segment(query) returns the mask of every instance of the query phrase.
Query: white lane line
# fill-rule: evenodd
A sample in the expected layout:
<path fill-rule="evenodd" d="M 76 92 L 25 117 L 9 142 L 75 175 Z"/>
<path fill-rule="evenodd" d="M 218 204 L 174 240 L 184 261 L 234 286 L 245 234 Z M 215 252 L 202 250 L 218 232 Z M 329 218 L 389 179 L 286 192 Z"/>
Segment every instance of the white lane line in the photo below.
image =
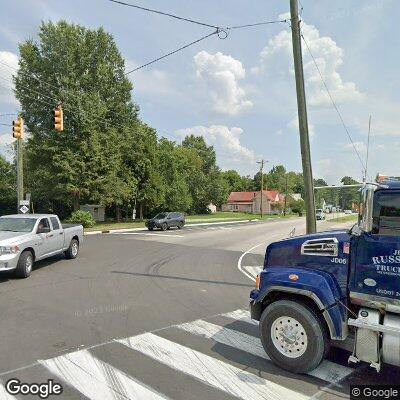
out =
<path fill-rule="evenodd" d="M 237 266 L 240 272 L 241 272 L 249 278 L 250 280 L 255 281 L 255 277 L 254 277 L 250 274 L 244 270 L 242 268 L 242 261 L 245 255 L 246 255 L 256 248 L 262 245 L 265 245 L 265 241 L 254 246 L 243 253 L 240 257 L 238 261 Z"/>
<path fill-rule="evenodd" d="M 176 327 L 195 335 L 214 340 L 218 342 L 241 350 L 259 357 L 270 360 L 265 351 L 259 338 L 234 330 L 207 322 L 202 320 L 197 320 L 190 323 L 184 323 Z M 325 360 L 315 369 L 307 374 L 330 383 L 336 383 L 343 379 L 354 371 L 353 369 Z"/>
<path fill-rule="evenodd" d="M 254 279 L 255 279 L 258 274 L 263 270 L 263 266 L 242 266 L 241 268 L 247 272 L 251 275 L 252 275 Z"/>
<path fill-rule="evenodd" d="M 156 360 L 174 369 L 184 373 L 232 395 L 245 400 L 272 400 L 285 399 L 297 400 L 309 398 L 304 395 L 286 388 L 224 362 L 161 337 L 150 333 L 146 333 L 141 335 L 125 339 L 119 340 L 119 342 Z"/>
<path fill-rule="evenodd" d="M 221 315 L 221 316 L 230 318 L 236 320 L 240 320 L 244 322 L 246 322 L 253 325 L 259 325 L 259 321 L 251 319 L 250 314 L 250 312 L 246 310 L 239 309 L 234 311 L 222 314 Z"/>
<path fill-rule="evenodd" d="M 167 398 L 152 389 L 137 381 L 110 365 L 96 358 L 88 350 L 83 350 L 46 360 L 38 360 L 44 366 L 52 373 L 75 388 L 85 396 L 94 400 L 115 400 L 138 399 L 164 400 Z"/>
<path fill-rule="evenodd" d="M 180 237 L 180 238 L 184 237 L 183 235 L 171 234 L 152 233 L 142 232 L 120 232 L 116 233 L 110 232 L 110 234 L 119 235 L 134 235 L 151 236 L 155 236 L 174 237 Z"/>
<path fill-rule="evenodd" d="M 0 384 L 0 400 L 17 400 L 17 398 L 9 394 L 5 388 L 5 387 Z"/>

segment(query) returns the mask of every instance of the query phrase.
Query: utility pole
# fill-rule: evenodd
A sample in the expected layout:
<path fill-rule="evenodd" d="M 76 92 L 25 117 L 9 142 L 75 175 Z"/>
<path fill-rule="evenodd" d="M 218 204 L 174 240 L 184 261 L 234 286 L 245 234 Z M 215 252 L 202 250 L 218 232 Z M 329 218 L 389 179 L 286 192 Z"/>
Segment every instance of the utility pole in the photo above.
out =
<path fill-rule="evenodd" d="M 292 40 L 296 85 L 298 112 L 299 127 L 302 163 L 303 174 L 305 189 L 306 217 L 306 223 L 307 233 L 316 233 L 316 227 L 315 202 L 313 183 L 313 179 L 311 161 L 310 146 L 307 115 L 303 68 L 300 25 L 298 10 L 298 0 L 290 0 Z"/>
<path fill-rule="evenodd" d="M 23 186 L 23 148 L 22 137 L 21 139 L 17 139 L 17 191 L 18 203 L 17 205 L 18 213 L 21 213 L 20 208 L 20 202 L 24 199 Z"/>
<path fill-rule="evenodd" d="M 17 141 L 17 201 L 17 212 L 21 214 L 20 205 L 21 207 L 21 202 L 24 198 L 23 187 L 23 147 L 24 125 L 24 121 L 20 115 L 19 118 L 13 121 L 13 136 Z"/>
<path fill-rule="evenodd" d="M 266 160 L 262 159 L 263 160 L 256 162 L 259 164 L 260 164 L 261 184 L 260 193 L 260 204 L 261 210 L 260 208 L 261 220 L 263 217 L 263 197 L 264 183 L 263 174 L 264 162 L 266 162 Z"/>

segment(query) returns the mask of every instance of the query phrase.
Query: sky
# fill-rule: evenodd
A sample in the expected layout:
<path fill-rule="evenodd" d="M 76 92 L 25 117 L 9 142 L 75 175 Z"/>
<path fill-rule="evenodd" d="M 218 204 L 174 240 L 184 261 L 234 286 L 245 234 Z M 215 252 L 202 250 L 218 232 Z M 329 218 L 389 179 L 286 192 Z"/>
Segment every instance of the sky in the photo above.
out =
<path fill-rule="evenodd" d="M 287 22 L 230 31 L 225 40 L 214 35 L 178 53 L 129 75 L 133 83 L 132 99 L 139 106 L 141 120 L 157 129 L 159 135 L 179 143 L 186 134 L 204 135 L 207 143 L 215 147 L 219 166 L 223 169 L 235 169 L 244 175 L 254 175 L 260 166 L 256 163 L 263 158 L 267 160 L 266 169 L 282 163 L 288 170 L 301 171 L 301 160 L 290 27 Z M 313 172 L 315 178 L 322 178 L 333 185 L 346 175 L 361 179 L 367 153 L 368 119 L 372 115 L 368 170 L 368 175 L 372 180 L 377 173 L 399 175 L 400 129 L 400 25 L 400 4 L 395 0 L 302 0 L 302 32 L 354 143 L 352 144 L 327 94 L 313 60 L 303 42 L 303 57 Z M 2 63 L 18 68 L 18 43 L 30 39 L 36 40 L 40 21 L 57 21 L 61 19 L 91 28 L 102 27 L 113 35 L 129 70 L 210 33 L 213 29 L 119 5 L 105 0 L 0 0 L 0 124 L 11 123 L 13 116 L 2 115 L 18 112 L 19 106 L 12 92 L 11 75 L 16 72 Z M 213 0 L 147 0 L 126 0 L 132 3 L 223 27 L 289 18 L 289 0 Z M 7 154 L 7 144 L 12 143 L 11 128 L 0 125 L 0 154 Z"/>

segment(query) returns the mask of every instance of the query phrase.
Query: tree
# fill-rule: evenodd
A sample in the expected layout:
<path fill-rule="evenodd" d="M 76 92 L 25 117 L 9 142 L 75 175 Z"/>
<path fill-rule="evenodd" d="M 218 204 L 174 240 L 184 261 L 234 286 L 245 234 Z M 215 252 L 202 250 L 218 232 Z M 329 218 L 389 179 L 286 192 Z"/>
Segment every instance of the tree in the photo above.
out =
<path fill-rule="evenodd" d="M 340 188 L 340 204 L 343 210 L 344 209 L 352 209 L 352 207 L 353 203 L 357 203 L 359 199 L 358 190 L 360 189 L 356 187 L 352 188 Z M 347 176 L 345 176 L 341 179 L 341 183 L 344 185 L 349 185 L 360 184 L 356 180 L 351 177 Z"/>
<path fill-rule="evenodd" d="M 34 197 L 42 201 L 59 201 L 78 210 L 80 201 L 100 202 L 105 205 L 119 204 L 133 197 L 135 182 L 124 168 L 121 149 L 125 136 L 134 136 L 137 125 L 137 108 L 131 101 L 132 86 L 125 74 L 124 61 L 111 35 L 102 29 L 92 30 L 76 25 L 61 21 L 56 23 L 49 22 L 41 24 L 38 43 L 30 39 L 19 46 L 20 52 L 19 69 L 15 78 L 16 96 L 22 105 L 22 113 L 30 134 L 26 147 L 26 156 L 28 168 L 27 184 Z M 61 102 L 64 110 L 64 132 L 56 133 L 53 128 L 53 110 L 57 102 Z"/>
<path fill-rule="evenodd" d="M 14 166 L 9 162 L 0 154 L 0 215 L 15 212 L 17 204 L 16 185 L 16 174 Z"/>

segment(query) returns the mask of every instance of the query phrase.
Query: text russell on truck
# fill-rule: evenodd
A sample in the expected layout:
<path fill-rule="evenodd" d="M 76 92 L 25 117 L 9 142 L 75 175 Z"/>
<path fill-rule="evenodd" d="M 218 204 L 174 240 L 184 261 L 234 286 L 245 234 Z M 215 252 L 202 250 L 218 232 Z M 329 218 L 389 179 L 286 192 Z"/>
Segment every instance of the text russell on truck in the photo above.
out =
<path fill-rule="evenodd" d="M 34 262 L 40 260 L 53 256 L 60 253 L 65 253 L 66 257 L 71 259 L 76 258 L 83 240 L 83 229 L 82 225 L 62 225 L 57 216 L 50 214 L 34 214 L 24 215 L 9 215 L 0 217 L 0 272 L 7 271 L 15 271 L 16 277 L 25 278 L 31 274 Z"/>
<path fill-rule="evenodd" d="M 378 371 L 383 363 L 400 367 L 400 183 L 398 179 L 384 177 L 376 184 L 365 184 L 361 190 L 361 199 L 359 221 L 350 231 L 334 231 L 296 237 L 270 244 L 266 250 L 263 270 L 257 278 L 256 287 L 250 294 L 250 306 L 252 318 L 260 321 L 260 334 L 263 345 L 270 358 L 282 368 L 295 372 L 305 372 L 316 368 L 326 355 L 331 345 L 351 344 L 352 351 L 349 362 L 365 361 Z"/>

